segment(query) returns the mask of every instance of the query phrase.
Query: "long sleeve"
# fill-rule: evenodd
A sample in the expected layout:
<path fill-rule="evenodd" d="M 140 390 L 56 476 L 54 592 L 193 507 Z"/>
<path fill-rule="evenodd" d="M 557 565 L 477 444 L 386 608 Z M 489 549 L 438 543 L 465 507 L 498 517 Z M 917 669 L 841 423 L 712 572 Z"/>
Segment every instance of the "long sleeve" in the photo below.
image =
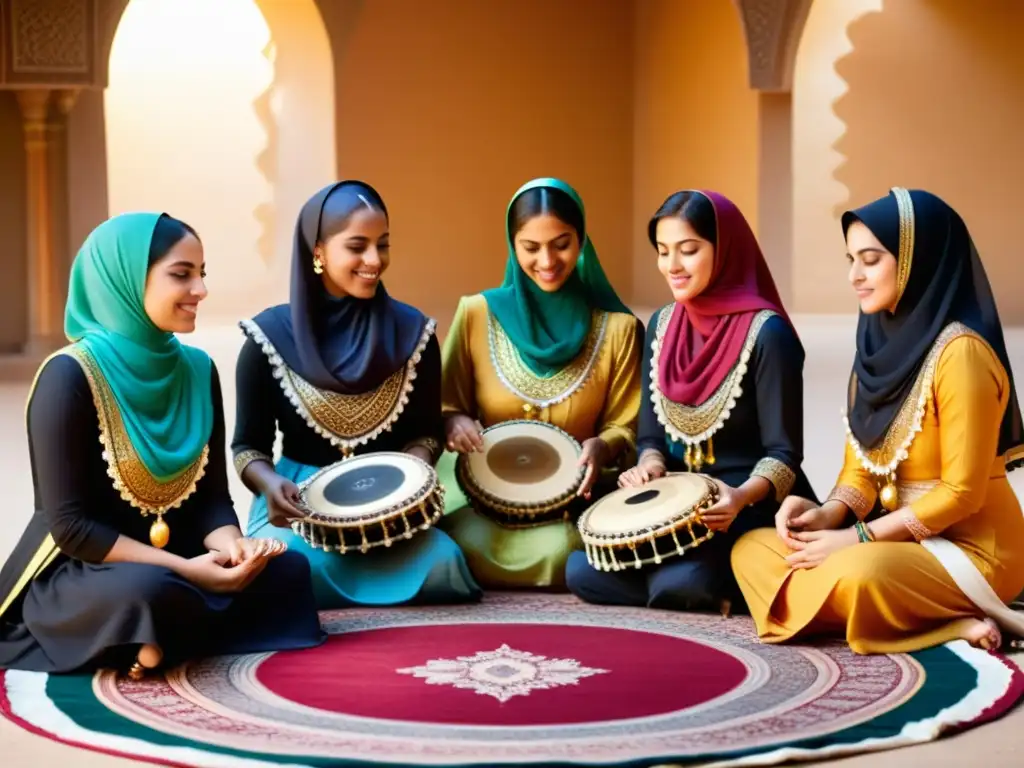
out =
<path fill-rule="evenodd" d="M 1002 416 L 1009 398 L 1009 379 L 1000 362 L 984 342 L 972 336 L 962 336 L 950 342 L 938 360 L 933 384 L 938 417 L 941 464 L 941 475 L 937 486 L 909 506 L 910 517 L 904 517 L 908 527 L 917 539 L 941 533 L 946 528 L 978 512 L 984 502 L 996 457 Z"/>
<path fill-rule="evenodd" d="M 236 472 L 240 475 L 248 464 L 256 460 L 265 460 L 272 463 L 273 450 L 276 434 L 276 419 L 272 405 L 275 401 L 278 385 L 273 376 L 270 364 L 257 343 L 247 337 L 240 351 L 236 365 L 236 421 L 231 447 Z"/>
<path fill-rule="evenodd" d="M 90 464 L 82 459 L 98 449 L 98 428 L 97 413 L 86 377 L 77 361 L 67 355 L 58 355 L 49 361 L 38 377 L 28 409 L 28 427 L 33 477 L 39 505 L 54 541 L 64 555 L 90 563 L 101 563 L 120 536 L 118 531 L 93 519 L 89 514 Z"/>
<path fill-rule="evenodd" d="M 756 346 L 754 363 L 747 375 L 753 375 L 757 410 L 758 426 L 764 453 L 751 472 L 751 476 L 760 476 L 771 482 L 775 490 L 776 500 L 780 501 L 788 495 L 793 486 L 803 461 L 803 374 L 804 354 L 796 334 L 782 317 L 774 316 L 765 322 L 760 331 Z"/>
<path fill-rule="evenodd" d="M 642 354 L 641 385 L 639 410 L 637 452 L 641 456 L 648 451 L 656 451 L 664 456 L 667 441 L 665 429 L 655 414 L 651 398 L 651 382 L 653 346 L 656 336 L 661 309 L 651 317 L 647 327 Z"/>
<path fill-rule="evenodd" d="M 828 501 L 838 501 L 843 503 L 856 515 L 858 519 L 863 520 L 874 508 L 878 495 L 877 480 L 866 470 L 862 467 L 851 445 L 846 441 L 843 467 L 833 489 L 829 495 Z"/>
<path fill-rule="evenodd" d="M 460 413 L 474 417 L 478 415 L 476 402 L 474 369 L 470 345 L 469 308 L 470 297 L 463 297 L 459 303 L 451 326 L 446 337 L 441 358 L 442 378 L 441 390 L 442 394 L 442 415 L 447 416 Z"/>
<path fill-rule="evenodd" d="M 208 446 L 209 459 L 204 475 L 197 485 L 195 508 L 200 516 L 199 527 L 202 537 L 219 528 L 231 525 L 238 526 L 239 522 L 230 494 L 227 475 L 226 450 L 226 432 L 221 384 L 216 366 L 211 366 L 211 395 L 213 402 L 213 426 Z"/>
<path fill-rule="evenodd" d="M 413 389 L 407 405 L 405 418 L 409 419 L 409 424 L 403 431 L 409 438 L 406 448 L 417 444 L 429 450 L 435 461 L 439 457 L 444 438 L 444 423 L 441 407 L 441 393 L 442 371 L 440 346 L 435 336 L 431 337 L 424 348 L 417 366 Z"/>
<path fill-rule="evenodd" d="M 614 339 L 614 346 L 612 350 L 612 368 L 604 407 L 598 422 L 599 435 L 608 446 L 612 456 L 618 456 L 623 449 L 634 449 L 636 441 L 636 430 L 641 398 L 641 355 L 639 347 L 644 337 L 641 323 L 630 317 L 630 321 Z"/>

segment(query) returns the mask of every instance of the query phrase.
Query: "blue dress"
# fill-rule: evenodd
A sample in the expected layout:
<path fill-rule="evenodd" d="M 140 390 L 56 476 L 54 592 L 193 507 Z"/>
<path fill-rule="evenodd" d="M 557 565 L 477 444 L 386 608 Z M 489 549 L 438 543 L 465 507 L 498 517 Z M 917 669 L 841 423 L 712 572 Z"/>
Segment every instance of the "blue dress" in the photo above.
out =
<path fill-rule="evenodd" d="M 419 444 L 438 456 L 443 438 L 440 396 L 440 351 L 432 326 L 407 366 L 373 392 L 352 396 L 319 390 L 288 369 L 256 322 L 241 323 L 247 337 L 239 356 L 236 369 L 237 415 L 232 449 L 236 471 L 241 475 L 252 461 L 272 461 L 276 432 L 282 435 L 281 457 L 274 466 L 278 474 L 298 484 L 321 468 L 344 458 L 339 444 L 352 445 L 352 455 L 388 451 L 402 451 Z M 457 544 L 446 534 L 435 527 L 386 548 L 375 548 L 366 553 L 339 554 L 314 548 L 290 529 L 276 527 L 269 523 L 266 500 L 258 495 L 251 506 L 247 530 L 249 536 L 274 538 L 285 542 L 292 551 L 303 553 L 310 562 L 317 605 L 320 609 L 423 603 L 456 603 L 478 600 L 481 593 Z M 354 446 L 351 435 L 359 435 L 366 440 Z"/>
<path fill-rule="evenodd" d="M 566 568 L 567 585 L 572 592 L 589 602 L 683 610 L 714 609 L 726 599 L 739 608 L 743 602 L 731 570 L 730 555 L 734 541 L 753 528 L 774 526 L 774 516 L 782 500 L 791 493 L 810 499 L 816 498 L 802 470 L 803 448 L 803 349 L 792 327 L 781 317 L 767 310 L 756 316 L 736 369 L 710 401 L 721 395 L 717 404 L 722 424 L 713 436 L 714 465 L 706 464 L 699 470 L 733 487 L 741 486 L 752 474 L 768 479 L 774 490 L 767 498 L 741 511 L 727 531 L 677 557 L 668 558 L 661 565 L 615 572 L 598 571 L 590 565 L 584 552 L 577 551 L 571 555 Z M 661 393 L 652 390 L 652 361 L 659 350 L 673 304 L 655 314 L 648 326 L 642 368 L 643 401 L 640 410 L 637 448 L 639 457 L 652 450 L 662 455 L 669 473 L 686 471 L 684 442 L 673 437 L 685 431 L 681 424 L 673 424 L 670 409 L 654 406 Z M 730 412 L 727 406 L 736 389 L 741 390 Z"/>

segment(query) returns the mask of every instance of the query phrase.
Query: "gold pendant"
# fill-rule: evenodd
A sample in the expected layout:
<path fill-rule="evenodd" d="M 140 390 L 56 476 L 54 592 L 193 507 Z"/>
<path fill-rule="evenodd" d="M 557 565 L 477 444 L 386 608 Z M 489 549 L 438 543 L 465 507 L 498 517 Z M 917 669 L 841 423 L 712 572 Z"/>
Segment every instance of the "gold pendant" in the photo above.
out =
<path fill-rule="evenodd" d="M 535 416 L 536 407 L 533 404 L 527 403 L 522 406 L 524 418 L 529 420 L 534 418 Z"/>
<path fill-rule="evenodd" d="M 893 512 L 899 508 L 899 497 L 897 488 L 894 482 L 894 478 L 890 476 L 887 482 L 879 491 L 879 499 L 882 506 L 887 512 Z"/>
<path fill-rule="evenodd" d="M 711 437 L 709 437 L 707 443 L 707 449 L 705 455 L 705 462 L 710 466 L 714 466 L 716 459 L 714 453 L 713 441 Z"/>
<path fill-rule="evenodd" d="M 170 535 L 170 531 L 169 527 L 163 520 L 162 515 L 158 515 L 156 520 L 152 524 L 149 532 L 151 544 L 156 548 L 161 549 L 165 548 L 169 541 Z"/>

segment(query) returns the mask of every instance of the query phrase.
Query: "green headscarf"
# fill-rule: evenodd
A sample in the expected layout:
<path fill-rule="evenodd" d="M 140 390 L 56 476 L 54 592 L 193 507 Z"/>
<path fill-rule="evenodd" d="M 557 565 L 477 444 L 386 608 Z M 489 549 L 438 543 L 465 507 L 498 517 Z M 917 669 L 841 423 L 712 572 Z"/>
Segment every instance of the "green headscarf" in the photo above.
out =
<path fill-rule="evenodd" d="M 116 216 L 97 227 L 87 238 L 72 265 L 65 317 L 65 332 L 69 340 L 86 349 L 99 368 L 116 401 L 128 437 L 140 460 L 158 482 L 166 482 L 182 474 L 199 456 L 211 437 L 213 421 L 213 405 L 211 395 L 211 360 L 204 352 L 181 344 L 174 335 L 156 328 L 144 309 L 144 296 L 152 237 L 161 213 L 133 213 Z"/>
<path fill-rule="evenodd" d="M 504 281 L 500 287 L 482 292 L 489 308 L 517 349 L 521 358 L 533 373 L 541 377 L 551 376 L 563 368 L 579 354 L 589 334 L 593 309 L 632 314 L 620 299 L 606 277 L 592 243 L 586 232 L 581 233 L 581 252 L 573 273 L 558 292 L 545 292 L 523 271 L 518 262 L 509 220 L 514 203 L 523 193 L 536 188 L 557 189 L 569 196 L 578 207 L 585 222 L 584 204 L 578 194 L 568 183 L 552 178 L 539 178 L 525 184 L 513 195 L 506 212 L 506 230 L 508 257 Z"/>

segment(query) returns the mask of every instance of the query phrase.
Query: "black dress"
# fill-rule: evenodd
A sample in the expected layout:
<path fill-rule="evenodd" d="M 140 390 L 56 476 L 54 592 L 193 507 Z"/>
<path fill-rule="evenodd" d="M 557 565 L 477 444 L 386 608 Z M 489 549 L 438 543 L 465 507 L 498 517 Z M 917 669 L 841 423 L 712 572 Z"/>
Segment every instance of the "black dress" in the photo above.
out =
<path fill-rule="evenodd" d="M 8 603 L 0 618 L 0 668 L 50 672 L 65 672 L 131 664 L 141 644 L 155 644 L 163 650 L 165 666 L 196 656 L 305 648 L 319 645 L 324 638 L 313 601 L 308 564 L 300 554 L 288 552 L 270 561 L 260 575 L 240 594 L 216 594 L 202 590 L 166 568 L 143 564 L 102 562 L 121 535 L 148 544 L 151 519 L 142 516 L 114 487 L 99 439 L 98 415 L 90 384 L 79 362 L 67 354 L 50 359 L 39 375 L 28 409 L 28 432 L 36 511 L 19 543 L 0 573 L 0 605 Z M 172 531 L 166 551 L 188 558 L 205 554 L 204 538 L 215 529 L 238 524 L 228 489 L 225 456 L 225 432 L 220 383 L 214 367 L 211 384 L 215 420 L 209 444 L 209 461 L 193 495 L 163 516 Z"/>
<path fill-rule="evenodd" d="M 592 603 L 634 605 L 680 610 L 716 608 L 724 598 L 739 606 L 741 599 L 730 565 L 731 545 L 744 533 L 758 527 L 772 527 L 780 503 L 789 493 L 815 500 L 814 492 L 802 470 L 803 450 L 803 350 L 793 329 L 781 316 L 764 312 L 752 325 L 747 371 L 742 377 L 742 390 L 725 422 L 712 438 L 716 462 L 699 470 L 735 488 L 755 474 L 771 481 L 775 493 L 740 512 L 726 533 L 716 533 L 712 539 L 660 565 L 607 573 L 592 568 L 583 552 L 575 552 L 567 565 L 567 582 L 571 591 Z M 642 369 L 643 396 L 638 427 L 638 456 L 653 450 L 663 455 L 669 473 L 686 471 L 684 444 L 671 439 L 655 408 L 656 393 L 651 391 L 652 359 L 663 325 L 662 316 L 671 306 L 658 311 L 648 325 Z"/>
<path fill-rule="evenodd" d="M 236 471 L 241 475 L 252 460 L 271 462 L 276 432 L 282 433 L 282 456 L 275 466 L 276 473 L 296 483 L 343 458 L 343 449 L 353 455 L 380 452 L 403 452 L 416 445 L 427 450 L 436 462 L 444 436 L 440 391 L 441 373 L 440 349 L 430 323 L 421 344 L 407 364 L 376 389 L 361 395 L 342 395 L 315 388 L 288 367 L 254 320 L 241 323 L 247 337 L 239 355 L 236 371 L 237 413 L 232 449 Z M 417 534 L 413 539 L 355 556 L 324 551 L 311 545 L 291 530 L 270 524 L 266 499 L 260 494 L 253 499 L 247 528 L 249 535 L 276 539 L 287 544 L 290 551 L 303 553 L 310 563 L 315 604 L 323 610 L 365 605 L 448 604 L 475 601 L 482 595 L 457 544 L 436 526 Z"/>

